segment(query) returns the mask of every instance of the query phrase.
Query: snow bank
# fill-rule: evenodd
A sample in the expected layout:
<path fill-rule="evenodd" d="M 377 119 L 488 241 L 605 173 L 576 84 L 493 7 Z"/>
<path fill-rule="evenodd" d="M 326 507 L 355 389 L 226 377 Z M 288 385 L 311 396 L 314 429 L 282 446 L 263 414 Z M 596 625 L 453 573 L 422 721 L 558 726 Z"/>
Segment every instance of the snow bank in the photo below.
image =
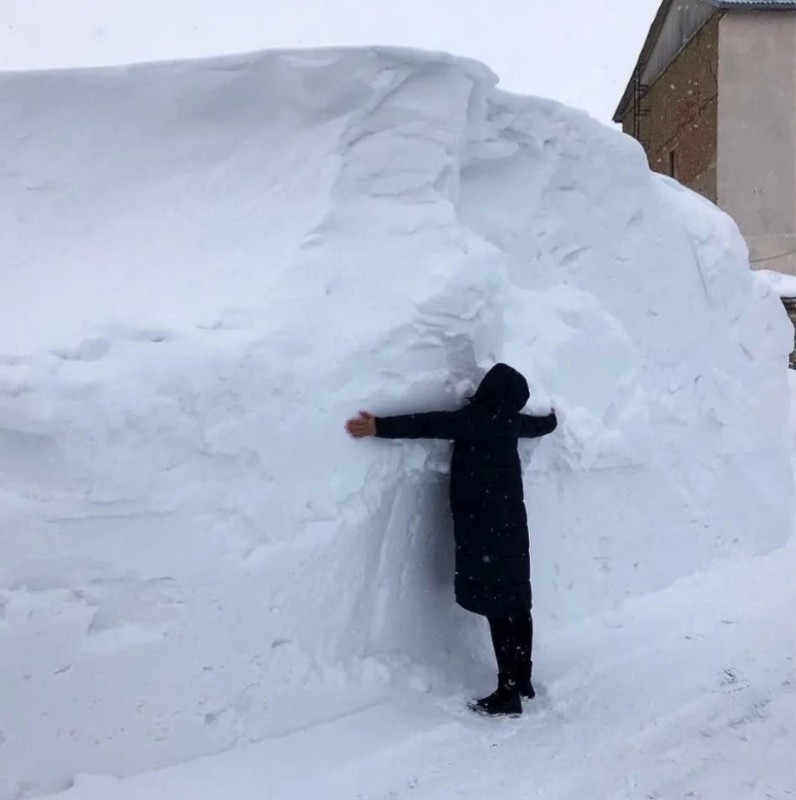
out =
<path fill-rule="evenodd" d="M 380 413 L 456 406 L 488 365 L 503 358 L 528 374 L 540 410 L 553 399 L 564 417 L 560 432 L 535 446 L 527 475 L 542 676 L 545 630 L 670 584 L 723 558 L 767 551 L 787 540 L 792 515 L 786 368 L 792 333 L 778 299 L 754 282 L 736 225 L 699 197 L 649 172 L 639 145 L 574 110 L 497 91 L 493 74 L 476 63 L 405 50 L 279 53 L 135 68 L 9 75 L 0 79 L 0 522 L 0 668 L 3 672 L 0 798 L 60 788 L 78 771 L 128 773 L 222 749 L 368 703 L 391 676 L 420 688 L 459 691 L 488 661 L 479 622 L 453 607 L 450 532 L 445 510 L 446 446 L 347 441 L 341 423 L 361 406 Z"/>
<path fill-rule="evenodd" d="M 778 272 L 773 270 L 757 270 L 754 274 L 756 278 L 769 288 L 773 293 L 782 298 L 796 298 L 796 276 Z"/>

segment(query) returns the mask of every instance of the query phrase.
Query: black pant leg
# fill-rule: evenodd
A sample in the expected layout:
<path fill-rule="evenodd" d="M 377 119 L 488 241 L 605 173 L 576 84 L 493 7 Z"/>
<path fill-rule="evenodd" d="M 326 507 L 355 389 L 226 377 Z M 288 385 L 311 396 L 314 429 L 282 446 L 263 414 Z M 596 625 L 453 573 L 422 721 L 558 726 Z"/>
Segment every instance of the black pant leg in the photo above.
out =
<path fill-rule="evenodd" d="M 518 652 L 518 644 L 516 636 L 517 630 L 517 624 L 514 618 L 488 618 L 499 674 L 499 681 L 500 685 L 516 684 L 517 680 Z"/>
<path fill-rule="evenodd" d="M 530 680 L 532 672 L 533 623 L 532 615 L 529 613 L 526 615 L 521 615 L 512 618 L 514 630 L 514 639 L 516 643 L 517 653 L 517 663 L 518 677 L 520 681 Z"/>

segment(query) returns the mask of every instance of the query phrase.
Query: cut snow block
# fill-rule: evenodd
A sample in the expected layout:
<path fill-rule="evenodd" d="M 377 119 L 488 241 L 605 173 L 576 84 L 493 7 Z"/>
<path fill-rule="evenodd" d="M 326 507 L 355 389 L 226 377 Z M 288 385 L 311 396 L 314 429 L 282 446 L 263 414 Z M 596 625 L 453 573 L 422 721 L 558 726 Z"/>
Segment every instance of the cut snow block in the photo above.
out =
<path fill-rule="evenodd" d="M 779 299 L 753 281 L 743 240 L 733 222 L 703 199 L 649 171 L 642 149 L 627 137 L 554 102 L 505 94 L 484 66 L 445 55 L 374 48 L 359 50 L 279 52 L 153 66 L 0 75 L 0 661 L 4 690 L 0 771 L 10 792 L 56 789 L 77 773 L 135 772 L 281 731 L 280 699 L 332 695 L 359 703 L 393 675 L 436 691 L 459 690 L 490 661 L 482 624 L 454 606 L 451 532 L 446 503 L 447 443 L 350 442 L 341 430 L 345 418 L 363 407 L 379 414 L 457 407 L 491 363 L 504 359 L 526 374 L 535 393 L 529 410 L 560 409 L 560 430 L 540 443 L 523 445 L 532 540 L 535 613 L 544 626 L 560 625 L 658 588 L 731 556 L 769 551 L 789 537 L 792 513 L 786 368 L 792 333 Z"/>

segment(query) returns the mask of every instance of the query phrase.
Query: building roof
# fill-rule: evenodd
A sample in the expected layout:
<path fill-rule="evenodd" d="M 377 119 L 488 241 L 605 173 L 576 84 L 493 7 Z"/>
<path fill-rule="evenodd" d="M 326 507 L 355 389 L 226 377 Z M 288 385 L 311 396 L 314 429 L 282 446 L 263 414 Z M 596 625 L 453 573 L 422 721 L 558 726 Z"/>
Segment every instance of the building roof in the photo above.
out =
<path fill-rule="evenodd" d="M 796 10 L 796 0 L 707 0 L 710 4 L 720 9 L 777 10 Z"/>
<path fill-rule="evenodd" d="M 709 5 L 714 7 L 717 11 L 774 10 L 796 11 L 796 0 L 705 0 Z M 659 38 L 675 0 L 663 0 L 649 31 L 647 38 L 642 49 L 634 71 L 645 68 Z M 622 121 L 623 116 L 633 97 L 634 85 L 634 80 L 632 75 L 614 116 L 614 121 L 618 123 Z"/>

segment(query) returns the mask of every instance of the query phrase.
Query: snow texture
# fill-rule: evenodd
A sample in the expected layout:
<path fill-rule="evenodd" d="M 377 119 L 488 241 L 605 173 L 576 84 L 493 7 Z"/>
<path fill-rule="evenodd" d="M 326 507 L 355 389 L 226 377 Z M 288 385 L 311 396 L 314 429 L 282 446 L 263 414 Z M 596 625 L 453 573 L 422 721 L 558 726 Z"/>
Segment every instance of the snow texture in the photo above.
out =
<path fill-rule="evenodd" d="M 754 274 L 758 280 L 764 283 L 773 293 L 782 298 L 796 298 L 796 276 L 778 272 L 773 270 L 758 270 Z"/>
<path fill-rule="evenodd" d="M 796 793 L 793 753 L 796 742 L 796 678 L 793 661 L 796 635 L 793 616 L 796 548 L 791 544 L 763 557 L 741 559 L 709 573 L 682 580 L 661 592 L 626 601 L 620 608 L 555 631 L 546 637 L 549 683 L 520 722 L 475 719 L 460 703 L 397 692 L 365 709 L 326 723 L 189 763 L 120 780 L 114 777 L 82 775 L 58 800 L 224 800 L 312 800 L 321 796 L 330 800 L 481 800 L 490 796 L 506 800 L 725 800 L 739 796 L 751 800 L 785 800 Z"/>
<path fill-rule="evenodd" d="M 650 171 L 639 145 L 572 109 L 499 91 L 485 66 L 443 55 L 373 48 L 361 50 L 284 52 L 140 67 L 0 76 L 0 667 L 0 799 L 66 789 L 78 773 L 128 775 L 324 723 L 400 690 L 413 705 L 489 687 L 492 667 L 482 622 L 456 608 L 452 598 L 452 548 L 445 502 L 446 445 L 348 441 L 341 423 L 361 406 L 379 414 L 457 406 L 490 364 L 503 359 L 527 374 L 535 393 L 531 408 L 558 407 L 563 424 L 555 435 L 524 450 L 532 539 L 538 680 L 588 684 L 589 621 L 655 594 L 663 605 L 687 576 L 784 546 L 793 522 L 785 368 L 793 333 L 778 299 L 750 276 L 746 247 L 734 223 L 701 198 Z M 375 726 L 388 738 L 418 720 L 400 706 Z M 339 748 L 370 739 L 353 716 Z M 432 725 L 423 749 L 445 740 L 447 728 Z M 85 797 L 111 797 L 105 783 Z M 200 796 L 184 787 L 165 796 Z"/>

